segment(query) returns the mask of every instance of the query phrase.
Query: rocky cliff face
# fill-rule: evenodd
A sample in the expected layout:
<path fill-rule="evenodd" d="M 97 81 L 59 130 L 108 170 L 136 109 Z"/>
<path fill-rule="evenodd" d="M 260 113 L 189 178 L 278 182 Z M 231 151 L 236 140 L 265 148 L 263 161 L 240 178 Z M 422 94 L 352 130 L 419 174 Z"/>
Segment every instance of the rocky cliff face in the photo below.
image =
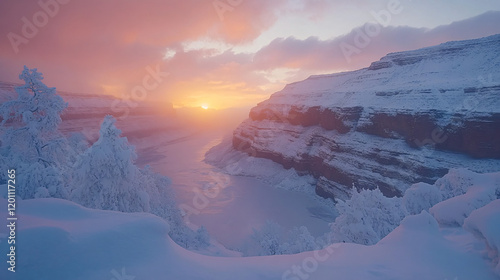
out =
<path fill-rule="evenodd" d="M 287 168 L 294 168 L 300 172 L 314 175 L 317 179 L 316 192 L 325 197 L 344 196 L 346 189 L 354 185 L 359 188 L 379 188 L 388 196 L 400 195 L 411 184 L 419 181 L 431 182 L 444 175 L 450 167 L 465 167 L 481 172 L 500 170 L 500 34 L 480 39 L 446 43 L 441 45 L 412 51 L 389 54 L 367 68 L 355 71 L 329 75 L 313 76 L 301 82 L 290 84 L 251 110 L 249 117 L 233 132 L 233 147 L 252 156 L 271 159 Z"/>

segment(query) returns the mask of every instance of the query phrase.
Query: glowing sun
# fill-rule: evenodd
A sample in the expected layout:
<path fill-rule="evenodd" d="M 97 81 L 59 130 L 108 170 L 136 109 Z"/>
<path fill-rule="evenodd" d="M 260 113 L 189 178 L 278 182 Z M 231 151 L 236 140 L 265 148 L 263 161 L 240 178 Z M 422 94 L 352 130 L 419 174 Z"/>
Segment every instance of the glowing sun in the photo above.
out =
<path fill-rule="evenodd" d="M 210 107 L 208 105 L 204 104 L 200 106 L 202 107 L 201 108 L 205 110 L 206 110 Z"/>

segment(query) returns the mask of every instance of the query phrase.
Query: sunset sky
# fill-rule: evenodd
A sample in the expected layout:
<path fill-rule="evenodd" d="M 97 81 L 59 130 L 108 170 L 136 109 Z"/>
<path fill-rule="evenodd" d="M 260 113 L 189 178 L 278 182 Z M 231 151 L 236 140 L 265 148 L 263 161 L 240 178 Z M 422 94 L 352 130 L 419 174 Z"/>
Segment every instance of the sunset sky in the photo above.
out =
<path fill-rule="evenodd" d="M 23 65 L 40 70 L 46 77 L 46 84 L 69 92 L 109 94 L 117 96 L 129 96 L 138 85 L 146 88 L 144 96 L 157 102 L 170 102 L 176 107 L 195 107 L 206 106 L 216 109 L 253 106 L 288 83 L 306 78 L 312 74 L 329 73 L 363 68 L 389 52 L 413 49 L 438 44 L 446 41 L 477 38 L 500 33 L 500 0 L 400 0 L 352 0 L 348 1 L 332 0 L 141 0 L 42 0 L 38 1 L 18 0 L 1 0 L 0 5 L 0 81 L 16 82 Z"/>

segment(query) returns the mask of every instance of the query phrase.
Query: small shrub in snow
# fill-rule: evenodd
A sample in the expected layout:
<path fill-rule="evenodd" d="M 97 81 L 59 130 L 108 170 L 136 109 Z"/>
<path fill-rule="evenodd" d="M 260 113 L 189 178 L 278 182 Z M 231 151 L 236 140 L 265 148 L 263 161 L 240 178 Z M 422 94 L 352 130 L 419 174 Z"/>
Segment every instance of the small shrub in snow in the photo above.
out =
<path fill-rule="evenodd" d="M 205 227 L 202 226 L 195 231 L 192 230 L 184 224 L 174 224 L 171 228 L 169 235 L 176 243 L 183 247 L 187 249 L 196 250 L 201 250 L 206 248 L 210 246 L 210 237 L 208 232 Z"/>
<path fill-rule="evenodd" d="M 478 174 L 469 170 L 461 168 L 462 169 L 450 169 L 448 173 L 444 176 L 436 181 L 434 185 L 439 188 L 442 194 L 444 200 L 460 195 L 467 193 L 468 188 L 474 185 L 474 179 Z"/>
<path fill-rule="evenodd" d="M 283 236 L 283 229 L 277 224 L 273 222 L 267 221 L 265 225 L 259 230 L 254 230 L 252 237 L 258 244 L 261 249 L 260 255 L 276 255 L 283 254 L 282 250 Z"/>
<path fill-rule="evenodd" d="M 297 254 L 297 253 L 319 249 L 319 246 L 314 238 L 309 231 L 306 226 L 299 226 L 301 227 L 296 227 L 289 231 L 286 245 L 288 245 L 286 250 L 282 250 L 289 254 Z"/>
<path fill-rule="evenodd" d="M 403 197 L 403 204 L 406 209 L 410 215 L 420 214 L 423 210 L 428 211 L 433 206 L 438 203 L 442 200 L 442 196 L 440 190 L 436 186 L 421 182 L 413 185 L 408 189 L 406 191 Z"/>
<path fill-rule="evenodd" d="M 321 246 L 318 243 L 305 226 L 295 227 L 287 232 L 282 227 L 276 223 L 268 220 L 260 229 L 253 229 L 254 232 L 252 236 L 254 243 L 252 250 L 243 253 L 247 255 L 272 255 L 291 254 L 295 254 L 307 251 L 311 251 L 322 248 L 326 243 Z"/>
<path fill-rule="evenodd" d="M 332 232 L 332 242 L 347 242 L 367 245 L 371 245 L 376 243 L 396 228 L 405 216 L 405 212 L 401 204 L 401 198 L 388 198 L 383 195 L 379 189 L 371 190 L 362 190 L 359 192 L 353 187 L 351 198 L 345 202 L 341 200 L 337 201 L 337 207 L 339 214 L 334 223 L 331 224 Z"/>
<path fill-rule="evenodd" d="M 197 248 L 204 248 L 210 245 L 210 236 L 207 230 L 204 226 L 201 226 L 196 232 L 195 239 Z"/>

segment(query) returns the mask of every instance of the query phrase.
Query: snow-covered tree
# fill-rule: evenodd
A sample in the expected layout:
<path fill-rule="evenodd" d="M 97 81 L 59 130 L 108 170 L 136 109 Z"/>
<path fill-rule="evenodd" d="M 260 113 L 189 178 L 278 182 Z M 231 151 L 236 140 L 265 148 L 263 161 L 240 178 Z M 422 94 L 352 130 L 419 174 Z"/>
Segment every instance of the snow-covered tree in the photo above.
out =
<path fill-rule="evenodd" d="M 383 195 L 379 189 L 371 190 L 362 190 L 359 192 L 353 187 L 350 200 L 345 201 L 337 200 L 337 207 L 339 215 L 331 226 L 332 230 L 332 242 L 349 242 L 367 245 L 371 245 L 376 243 L 397 227 L 406 214 L 401 204 L 401 198 L 388 198 Z"/>
<path fill-rule="evenodd" d="M 266 222 L 259 231 L 255 229 L 252 237 L 257 243 L 261 250 L 258 254 L 261 255 L 276 255 L 283 254 L 282 250 L 283 238 L 283 231 L 282 227 L 275 223 L 276 222 L 266 221 Z"/>
<path fill-rule="evenodd" d="M 174 195 L 169 186 L 171 184 L 170 180 L 166 177 L 154 172 L 148 164 L 143 169 L 139 169 L 138 178 L 140 182 L 140 188 L 143 193 L 140 194 L 143 198 L 145 205 L 145 211 L 150 212 L 167 220 L 172 224 L 182 223 L 182 218 L 174 200 Z"/>
<path fill-rule="evenodd" d="M 38 162 L 30 164 L 21 164 L 17 166 L 19 176 L 16 176 L 17 190 L 16 194 L 24 199 L 50 197 L 67 199 L 69 195 L 65 185 L 64 177 L 59 169 L 53 166 L 45 166 Z"/>
<path fill-rule="evenodd" d="M 290 231 L 288 232 L 287 237 L 287 242 L 282 245 L 282 251 L 287 254 L 294 254 L 307 251 L 312 251 L 320 248 L 315 239 L 311 234 L 308 229 L 304 225 L 299 227 L 295 227 Z"/>
<path fill-rule="evenodd" d="M 477 176 L 477 173 L 476 173 L 464 168 L 459 168 L 457 169 L 451 168 L 446 175 L 438 179 L 434 184 L 440 191 L 444 200 L 457 196 L 461 195 L 466 193 L 469 188 L 475 184 L 474 180 Z"/>
<path fill-rule="evenodd" d="M 68 136 L 67 141 L 69 147 L 67 156 L 68 156 L 70 162 L 73 163 L 75 162 L 79 155 L 83 153 L 88 149 L 89 145 L 88 141 L 84 134 L 79 132 L 73 132 Z"/>
<path fill-rule="evenodd" d="M 410 188 L 406 190 L 403 199 L 403 204 L 406 209 L 410 215 L 420 214 L 423 210 L 428 211 L 433 206 L 438 203 L 442 200 L 442 195 L 438 187 L 421 182 L 419 183 L 413 184 Z"/>
<path fill-rule="evenodd" d="M 185 248 L 196 249 L 207 247 L 208 243 L 204 245 L 203 243 L 197 242 L 205 237 L 197 236 L 196 232 L 187 227 L 184 222 L 180 211 L 174 199 L 174 194 L 170 187 L 171 182 L 168 178 L 157 173 L 155 173 L 148 165 L 139 170 L 139 178 L 141 189 L 138 194 L 142 196 L 145 203 L 145 211 L 149 212 L 163 218 L 169 222 L 171 229 L 169 234 L 174 241 Z M 205 232 L 200 232 L 200 234 L 205 234 Z"/>
<path fill-rule="evenodd" d="M 139 173 L 138 168 L 133 164 L 136 157 L 134 147 L 128 144 L 127 138 L 121 136 L 121 131 L 114 126 L 116 121 L 112 116 L 108 115 L 104 119 L 101 125 L 99 139 L 86 151 L 78 158 L 75 164 L 73 174 L 74 189 L 72 193 L 72 199 L 82 205 L 87 207 L 108 210 L 115 210 L 125 212 L 137 212 L 150 210 L 148 208 L 149 198 L 145 192 L 141 192 L 138 179 Z"/>
<path fill-rule="evenodd" d="M 205 248 L 210 245 L 210 236 L 207 230 L 204 226 L 202 226 L 196 230 L 195 239 L 196 242 L 195 243 L 198 248 Z"/>
<path fill-rule="evenodd" d="M 85 136 L 80 133 L 73 134 L 67 139 L 57 130 L 61 120 L 60 115 L 67 106 L 61 97 L 56 94 L 55 88 L 50 88 L 42 83 L 43 75 L 36 70 L 25 67 L 19 77 L 25 84 L 15 89 L 18 95 L 17 99 L 0 104 L 0 168 L 4 170 L 15 168 L 17 193 L 22 199 L 52 197 L 71 199 L 87 207 L 99 209 L 127 212 L 150 212 L 167 220 L 171 227 L 171 237 L 178 243 L 187 248 L 201 249 L 210 245 L 208 233 L 204 227 L 194 231 L 185 225 L 175 202 L 168 178 L 152 171 L 148 166 L 140 170 L 134 163 L 136 155 L 133 147 L 129 145 L 127 139 L 120 136 L 121 132 L 115 125 L 115 119 L 107 115 L 101 125 L 99 139 L 89 148 Z M 0 184 L 6 181 L 5 173 L 0 173 Z"/>
<path fill-rule="evenodd" d="M 89 148 L 77 158 L 72 174 L 73 188 L 71 195 L 72 200 L 86 207 L 107 210 L 114 210 L 124 212 L 148 212 L 163 218 L 169 222 L 171 229 L 169 234 L 175 242 L 184 247 L 191 249 L 202 249 L 210 245 L 208 234 L 205 228 L 201 228 L 196 231 L 192 230 L 184 224 L 181 214 L 175 202 L 173 191 L 169 188 L 170 180 L 166 177 L 152 171 L 149 165 L 140 170 L 135 164 L 136 154 L 133 146 L 129 145 L 127 138 L 121 136 L 121 131 L 115 125 L 116 121 L 113 117 L 108 115 L 103 120 L 99 133 L 99 139 Z M 81 146 L 81 141 L 76 137 L 72 145 Z"/>
<path fill-rule="evenodd" d="M 295 227 L 291 230 L 287 231 L 278 224 L 272 221 L 268 221 L 259 229 L 253 229 L 252 240 L 252 248 L 244 249 L 244 255 L 270 255 L 291 254 L 295 254 L 307 251 L 311 251 L 322 248 L 326 243 L 322 242 L 318 242 L 310 233 L 306 226 Z"/>
<path fill-rule="evenodd" d="M 28 126 L 30 130 L 36 131 L 41 134 L 48 133 L 52 134 L 56 131 L 61 121 L 60 115 L 67 105 L 62 98 L 56 94 L 56 88 L 48 88 L 42 81 L 44 76 L 35 69 L 30 69 L 24 66 L 24 69 L 18 77 L 26 83 L 24 85 L 16 87 L 15 90 L 18 95 L 18 99 L 5 102 L 2 106 L 2 112 L 3 124 L 12 121 L 18 121 L 18 123 L 13 123 L 14 127 L 18 126 L 23 127 Z"/>
<path fill-rule="evenodd" d="M 38 191 L 46 194 L 41 188 L 45 188 L 50 196 L 65 198 L 66 194 L 62 181 L 64 170 L 67 166 L 67 159 L 65 151 L 67 147 L 66 140 L 57 129 L 61 121 L 60 115 L 67 106 L 63 99 L 57 94 L 55 88 L 49 88 L 42 81 L 44 76 L 35 69 L 30 69 L 25 66 L 19 77 L 25 84 L 14 88 L 18 95 L 17 99 L 5 102 L 0 105 L 0 115 L 2 119 L 0 127 L 0 135 L 1 139 L 0 154 L 3 159 L 0 163 L 4 169 L 9 168 L 14 168 L 18 169 L 19 178 L 18 183 L 18 195 L 24 198 L 34 198 Z"/>

